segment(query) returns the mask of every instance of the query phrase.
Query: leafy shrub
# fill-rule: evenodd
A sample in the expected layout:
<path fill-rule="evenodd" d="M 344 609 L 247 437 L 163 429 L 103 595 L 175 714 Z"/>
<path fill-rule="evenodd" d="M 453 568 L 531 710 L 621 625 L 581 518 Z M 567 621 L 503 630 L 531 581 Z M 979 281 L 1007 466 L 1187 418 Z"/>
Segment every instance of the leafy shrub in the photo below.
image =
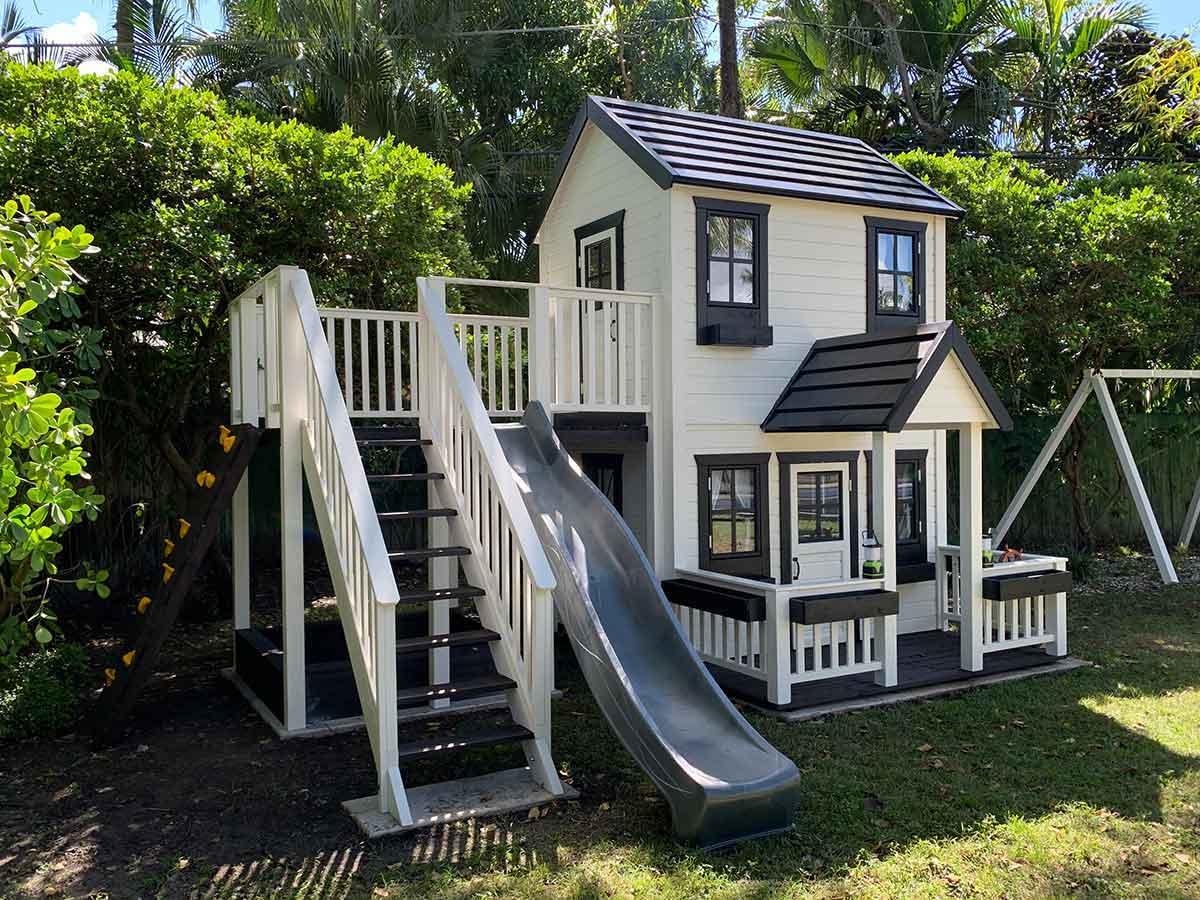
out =
<path fill-rule="evenodd" d="M 91 236 L 80 226 L 69 229 L 57 224 L 59 216 L 35 210 L 28 195 L 0 206 L 0 661 L 11 659 L 32 641 L 45 645 L 52 640 L 56 620 L 46 601 L 48 580 L 60 573 L 55 560 L 62 549 L 61 538 L 68 528 L 85 518 L 95 518 L 102 499 L 87 482 L 87 458 L 81 442 L 93 432 L 58 391 L 74 387 L 44 366 L 71 349 L 88 348 L 70 326 L 80 312 L 74 300 L 79 291 L 70 261 L 95 251 Z M 88 585 L 106 591 L 105 578 L 88 573 Z M 70 392 L 85 398 L 91 392 L 75 386 Z"/>
<path fill-rule="evenodd" d="M 70 726 L 76 719 L 80 711 L 82 693 L 89 679 L 89 666 L 83 649 L 77 645 L 59 643 L 50 648 L 23 656 L 6 672 L 0 675 L 0 740 L 52 735 Z"/>
<path fill-rule="evenodd" d="M 87 283 L 78 301 L 86 321 L 103 335 L 95 376 L 101 398 L 93 407 L 97 454 L 93 471 L 109 502 L 109 515 L 89 542 L 114 554 L 107 561 L 133 559 L 154 534 L 142 531 L 191 482 L 193 453 L 208 429 L 228 415 L 227 306 L 244 288 L 276 265 L 305 267 L 321 300 L 335 305 L 394 309 L 413 308 L 417 275 L 479 275 L 465 238 L 463 212 L 471 188 L 455 184 L 451 171 L 416 149 L 387 139 L 368 141 L 344 129 L 330 134 L 295 122 L 267 122 L 233 112 L 213 94 L 182 87 L 165 87 L 126 71 L 102 79 L 65 69 L 0 62 L 0 193 L 36 193 L 39 205 L 59 211 L 69 221 L 86 221 L 105 253 L 78 263 Z"/>

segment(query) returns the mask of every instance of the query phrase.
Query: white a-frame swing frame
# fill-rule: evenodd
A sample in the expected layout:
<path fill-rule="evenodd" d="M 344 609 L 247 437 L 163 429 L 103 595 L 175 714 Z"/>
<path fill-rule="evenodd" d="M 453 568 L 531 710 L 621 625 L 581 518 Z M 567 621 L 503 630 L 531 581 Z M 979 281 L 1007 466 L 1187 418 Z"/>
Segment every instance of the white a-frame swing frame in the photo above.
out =
<path fill-rule="evenodd" d="M 1010 503 L 993 534 L 994 543 L 998 546 L 1012 525 L 1088 397 L 1095 394 L 1115 450 L 1122 473 L 1132 495 L 1139 518 L 1150 545 L 1160 574 L 1165 584 L 1178 584 L 1178 577 L 1106 383 L 1109 378 L 1141 380 L 1155 379 L 1200 380 L 1200 370 L 1136 369 L 1101 369 L 1084 377 L 1035 461 Z M 1179 548 L 1188 548 L 1200 516 L 1200 479 L 1191 496 L 1178 543 Z"/>

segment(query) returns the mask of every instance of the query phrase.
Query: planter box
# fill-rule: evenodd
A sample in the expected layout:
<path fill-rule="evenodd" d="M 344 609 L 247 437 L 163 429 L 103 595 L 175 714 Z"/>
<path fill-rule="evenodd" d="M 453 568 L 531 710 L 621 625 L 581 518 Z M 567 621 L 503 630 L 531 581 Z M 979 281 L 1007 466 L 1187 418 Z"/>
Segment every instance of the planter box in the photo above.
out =
<path fill-rule="evenodd" d="M 894 591 L 880 589 L 799 597 L 790 599 L 790 617 L 792 622 L 810 625 L 890 615 L 898 613 L 899 593 Z"/>
<path fill-rule="evenodd" d="M 985 599 L 1000 602 L 1042 595 L 1049 595 L 1068 592 L 1073 587 L 1073 580 L 1070 572 L 1054 570 L 1015 573 L 1000 575 L 985 575 L 982 584 L 982 594 Z"/>

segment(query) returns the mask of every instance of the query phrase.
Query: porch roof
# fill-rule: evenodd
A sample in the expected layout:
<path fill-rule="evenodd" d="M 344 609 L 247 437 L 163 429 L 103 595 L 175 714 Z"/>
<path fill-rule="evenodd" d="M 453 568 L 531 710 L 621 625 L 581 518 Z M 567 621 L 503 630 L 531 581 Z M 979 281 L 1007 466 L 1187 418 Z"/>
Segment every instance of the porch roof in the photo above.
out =
<path fill-rule="evenodd" d="M 817 340 L 760 426 L 767 432 L 901 431 L 906 425 L 933 427 L 967 421 L 982 421 L 987 427 L 1012 428 L 1011 418 L 954 323 L 939 322 L 884 331 Z"/>

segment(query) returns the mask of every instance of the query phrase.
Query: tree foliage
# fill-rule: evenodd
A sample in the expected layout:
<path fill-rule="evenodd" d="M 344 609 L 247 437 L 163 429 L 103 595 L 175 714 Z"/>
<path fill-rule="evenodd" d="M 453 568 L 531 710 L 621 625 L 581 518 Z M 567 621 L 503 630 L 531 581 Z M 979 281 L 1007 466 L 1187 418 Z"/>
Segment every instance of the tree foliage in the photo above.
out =
<path fill-rule="evenodd" d="M 9 64 L 0 69 L 0 190 L 19 194 L 37 187 L 43 202 L 75 221 L 88 221 L 105 252 L 79 263 L 88 281 L 78 300 L 85 321 L 102 336 L 104 351 L 94 377 L 102 399 L 94 405 L 96 473 L 118 522 L 108 521 L 98 545 L 127 560 L 146 537 L 137 509 L 170 506 L 173 491 L 190 481 L 200 433 L 227 415 L 227 305 L 243 288 L 277 264 L 304 266 L 328 302 L 359 307 L 412 308 L 418 274 L 480 275 L 464 237 L 463 210 L 471 189 L 456 184 L 450 172 L 417 150 L 386 138 L 371 142 L 343 129 L 329 134 L 295 122 L 274 123 L 231 113 L 216 96 L 194 90 L 165 88 L 126 71 L 101 80 L 65 70 Z"/>
<path fill-rule="evenodd" d="M 95 347 L 82 341 L 70 329 L 81 313 L 75 300 L 81 292 L 71 262 L 95 251 L 91 235 L 78 225 L 70 229 L 57 224 L 60 216 L 36 210 L 26 195 L 0 206 L 0 661 L 9 662 L 32 641 L 43 644 L 52 641 L 55 617 L 45 602 L 47 581 L 60 573 L 55 559 L 63 548 L 61 538 L 68 528 L 87 517 L 94 520 L 103 498 L 88 484 L 87 455 L 81 444 L 93 429 L 63 397 L 65 389 L 86 400 L 95 395 L 45 367 L 50 361 L 62 362 L 74 352 L 81 369 L 96 360 Z M 88 574 L 89 585 L 102 584 L 106 576 Z"/>

